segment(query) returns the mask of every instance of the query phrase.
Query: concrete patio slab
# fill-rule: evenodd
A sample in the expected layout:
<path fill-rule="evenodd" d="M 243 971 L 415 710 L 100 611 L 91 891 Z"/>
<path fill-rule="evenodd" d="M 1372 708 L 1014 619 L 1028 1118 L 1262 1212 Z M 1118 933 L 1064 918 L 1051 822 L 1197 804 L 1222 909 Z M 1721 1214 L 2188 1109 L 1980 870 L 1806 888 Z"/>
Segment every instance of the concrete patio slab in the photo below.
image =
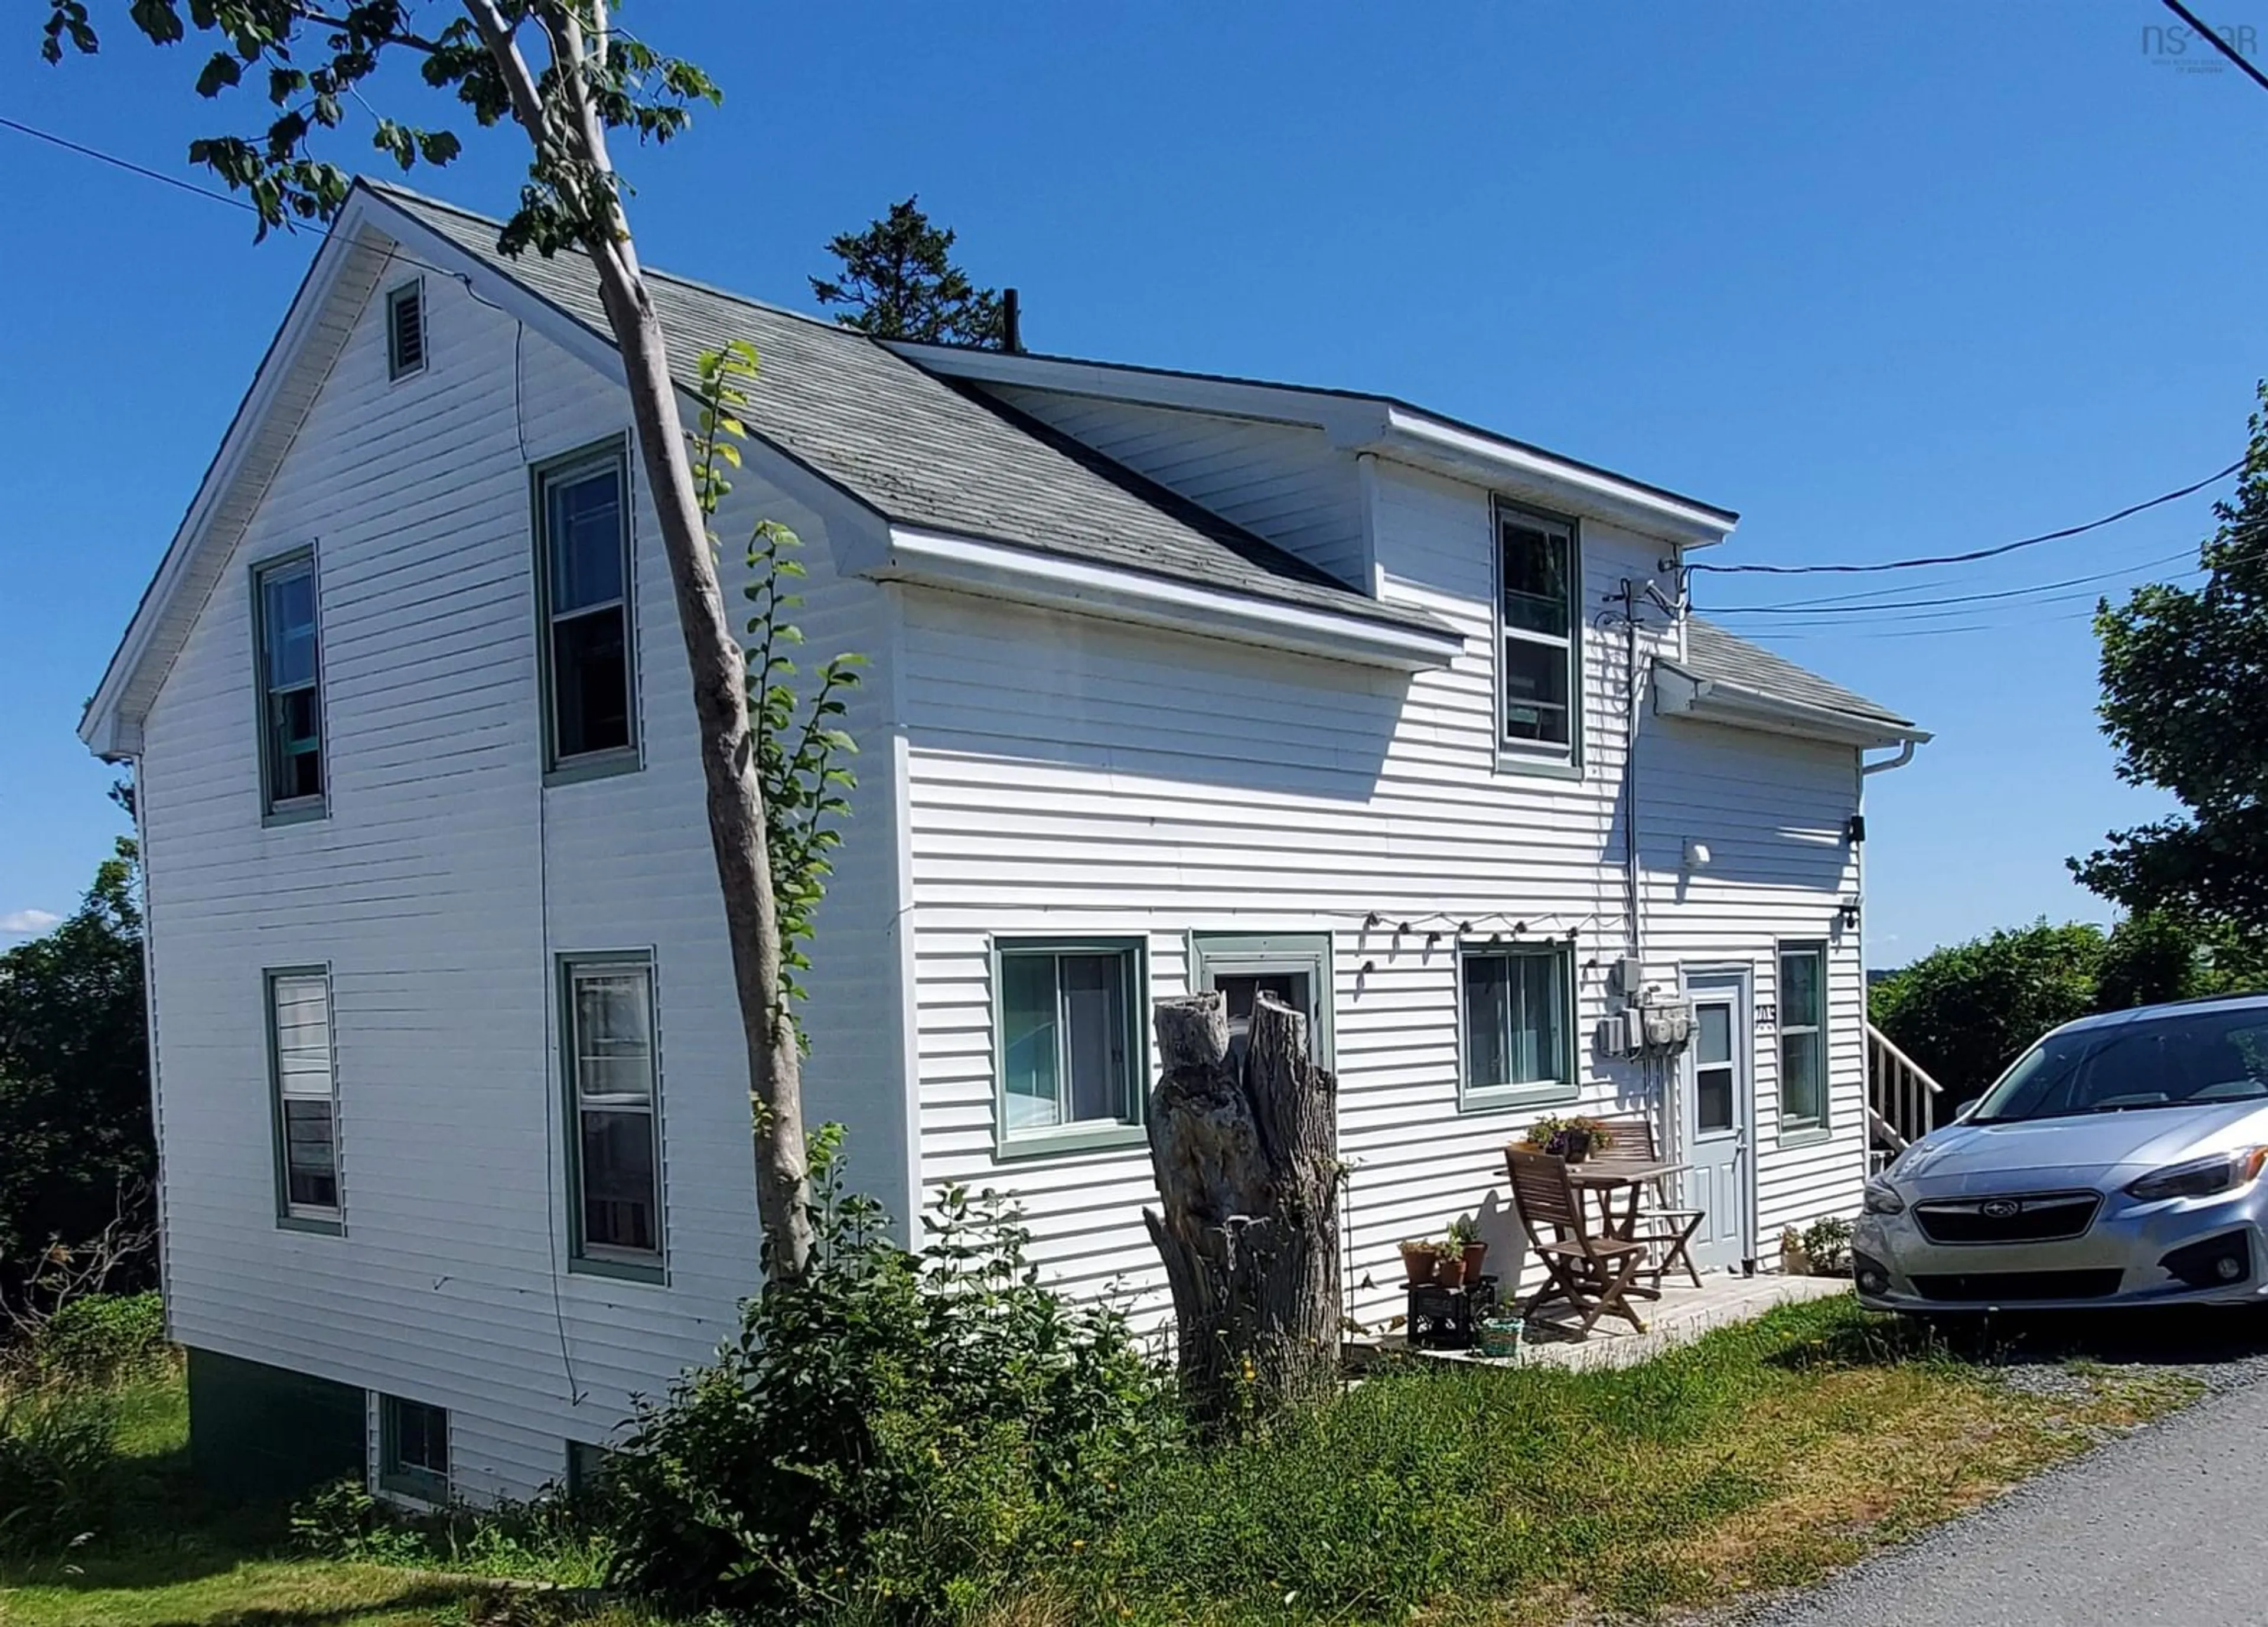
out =
<path fill-rule="evenodd" d="M 1552 1365 L 1579 1370 L 1627 1367 L 1695 1340 L 1711 1329 L 1757 1318 L 1777 1307 L 1852 1292 L 1848 1278 L 1760 1274 L 1752 1277 L 1725 1275 L 1705 1277 L 1703 1287 L 1667 1286 L 1660 1301 L 1635 1301 L 1648 1328 L 1643 1335 L 1615 1318 L 1603 1319 L 1584 1340 L 1551 1321 L 1551 1307 L 1529 1326 L 1520 1361 L 1528 1365 Z M 1512 1361 L 1484 1358 L 1472 1351 L 1421 1350 L 1415 1352 L 1432 1358 L 1509 1366 Z"/>

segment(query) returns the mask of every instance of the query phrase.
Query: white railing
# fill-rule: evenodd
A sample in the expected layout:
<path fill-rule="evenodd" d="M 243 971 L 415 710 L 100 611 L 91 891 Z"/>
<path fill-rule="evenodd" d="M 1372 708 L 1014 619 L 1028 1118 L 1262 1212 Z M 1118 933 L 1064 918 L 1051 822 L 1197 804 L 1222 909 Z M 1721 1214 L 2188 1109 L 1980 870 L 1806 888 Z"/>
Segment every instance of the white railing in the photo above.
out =
<path fill-rule="evenodd" d="M 1875 1146 L 1895 1154 L 1930 1132 L 1934 1126 L 1936 1100 L 1943 1088 L 1924 1070 L 1870 1022 L 1867 1027 L 1868 1118 Z"/>

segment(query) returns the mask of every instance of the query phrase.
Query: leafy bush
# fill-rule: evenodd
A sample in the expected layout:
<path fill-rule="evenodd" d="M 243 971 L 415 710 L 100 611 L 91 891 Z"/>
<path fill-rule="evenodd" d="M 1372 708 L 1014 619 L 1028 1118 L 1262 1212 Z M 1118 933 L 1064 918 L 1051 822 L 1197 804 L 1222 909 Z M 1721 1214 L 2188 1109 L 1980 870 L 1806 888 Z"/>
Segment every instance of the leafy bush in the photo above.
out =
<path fill-rule="evenodd" d="M 620 1552 L 612 1579 L 676 1602 L 806 1618 L 827 1610 L 909 1620 L 965 1610 L 1109 1506 L 1126 1471 L 1175 1435 L 1178 1422 L 1163 1382 L 1113 1309 L 1073 1307 L 1039 1284 L 1014 1213 L 990 1195 L 944 1194 L 918 1255 L 881 1240 L 876 1206 L 841 1196 L 837 1130 L 815 1137 L 814 1226 L 821 1244 L 802 1282 L 770 1285 L 746 1305 L 740 1337 L 641 1415 L 608 1476 Z"/>
<path fill-rule="evenodd" d="M 360 1479 L 350 1477 L 321 1488 L 293 1507 L 290 1523 L 295 1544 L 313 1557 L 492 1577 L 538 1579 L 565 1587 L 596 1587 L 602 1581 L 613 1557 L 602 1499 L 589 1492 L 552 1492 L 526 1502 L 511 1502 L 478 1509 L 461 1506 L 416 1514 L 374 1497 Z"/>
<path fill-rule="evenodd" d="M 162 1299 L 156 1292 L 123 1295 L 96 1294 L 64 1302 L 39 1329 L 33 1341 L 32 1358 L 41 1373 L 78 1383 L 102 1384 L 151 1368 L 164 1358 L 168 1350 Z"/>
<path fill-rule="evenodd" d="M 1809 1260 L 1812 1274 L 1822 1276 L 1843 1276 L 1850 1271 L 1854 1223 L 1845 1217 L 1829 1217 L 1815 1222 L 1800 1233 L 1800 1247 Z"/>
<path fill-rule="evenodd" d="M 104 1395 L 48 1390 L 0 1390 L 0 1553 L 14 1557 L 44 1556 L 58 1552 L 107 1524 L 116 1497 L 116 1417 L 111 1402 Z"/>

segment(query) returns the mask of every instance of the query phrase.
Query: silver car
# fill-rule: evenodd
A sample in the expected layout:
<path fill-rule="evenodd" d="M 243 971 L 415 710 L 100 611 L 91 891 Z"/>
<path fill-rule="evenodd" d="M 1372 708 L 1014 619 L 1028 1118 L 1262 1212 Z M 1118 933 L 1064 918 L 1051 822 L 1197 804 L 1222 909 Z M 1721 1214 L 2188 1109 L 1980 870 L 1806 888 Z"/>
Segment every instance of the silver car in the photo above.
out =
<path fill-rule="evenodd" d="M 1913 1312 L 2253 1301 L 2268 1294 L 2268 995 L 2148 1007 L 2085 1020 L 2052 1031 L 2027 1053 L 1961 1118 L 1917 1142 L 1868 1182 L 1853 1241 L 1853 1272 L 1860 1301 L 1874 1308 Z"/>

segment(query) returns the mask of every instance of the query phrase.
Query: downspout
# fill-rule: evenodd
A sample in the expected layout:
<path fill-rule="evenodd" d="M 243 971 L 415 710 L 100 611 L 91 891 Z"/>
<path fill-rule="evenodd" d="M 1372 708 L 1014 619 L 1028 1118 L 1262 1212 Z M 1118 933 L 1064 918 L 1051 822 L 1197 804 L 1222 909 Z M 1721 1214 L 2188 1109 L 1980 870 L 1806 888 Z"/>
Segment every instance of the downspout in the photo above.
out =
<path fill-rule="evenodd" d="M 1869 763 L 1861 759 L 1860 772 L 1862 777 L 1902 768 L 1911 762 L 1916 753 L 1918 742 L 1910 738 L 1903 741 L 1897 755 Z"/>
<path fill-rule="evenodd" d="M 170 1236 L 166 1223 L 166 1195 L 165 1144 L 155 976 L 151 861 L 142 757 L 137 755 L 124 759 L 131 769 L 132 812 L 140 889 L 141 951 L 144 985 L 145 1035 L 155 1166 L 152 1196 L 157 1233 L 156 1249 L 160 1297 L 167 1337 L 175 1337 L 174 1299 L 170 1279 Z"/>
<path fill-rule="evenodd" d="M 1624 578 L 1622 587 L 1626 638 L 1626 726 L 1624 774 L 1624 816 L 1625 878 L 1628 898 L 1630 953 L 1644 966 L 1644 931 L 1638 821 L 1638 753 L 1641 705 L 1646 684 L 1639 666 L 1637 590 L 1631 580 Z"/>

